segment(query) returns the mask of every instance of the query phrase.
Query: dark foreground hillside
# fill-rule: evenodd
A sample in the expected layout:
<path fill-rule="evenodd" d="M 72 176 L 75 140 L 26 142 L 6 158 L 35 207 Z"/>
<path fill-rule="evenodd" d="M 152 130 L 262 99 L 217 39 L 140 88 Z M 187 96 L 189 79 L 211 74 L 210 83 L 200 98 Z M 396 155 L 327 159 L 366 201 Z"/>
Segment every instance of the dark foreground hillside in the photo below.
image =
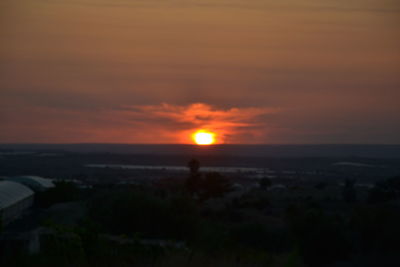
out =
<path fill-rule="evenodd" d="M 152 180 L 151 183 L 96 183 L 89 186 L 60 180 L 52 189 L 35 194 L 34 207 L 21 218 L 2 228 L 0 252 L 0 266 L 311 266 L 399 266 L 400 236 L 400 177 L 380 179 L 371 187 L 360 187 L 354 179 L 346 178 L 340 183 L 333 181 L 278 179 L 264 178 L 252 181 L 215 172 L 204 172 L 197 160 L 191 160 L 184 176 Z"/>

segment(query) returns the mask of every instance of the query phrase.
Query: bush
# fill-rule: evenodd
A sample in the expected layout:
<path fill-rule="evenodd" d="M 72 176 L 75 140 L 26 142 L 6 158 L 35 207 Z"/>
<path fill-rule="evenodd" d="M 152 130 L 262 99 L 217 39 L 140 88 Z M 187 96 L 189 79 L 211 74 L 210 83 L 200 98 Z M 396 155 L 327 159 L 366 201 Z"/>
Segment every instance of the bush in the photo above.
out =
<path fill-rule="evenodd" d="M 126 234 L 133 235 L 138 234 L 142 237 L 147 238 L 154 238 L 184 240 L 192 237 L 196 227 L 197 219 L 197 211 L 195 206 L 190 199 L 182 198 L 175 198 L 168 201 L 152 195 L 131 191 L 110 193 L 96 197 L 89 204 L 89 215 L 91 219 L 102 225 L 105 231 L 116 234 Z"/>
<path fill-rule="evenodd" d="M 260 189 L 261 188 L 265 190 L 269 188 L 270 186 L 271 188 L 272 183 L 271 179 L 267 178 L 269 177 L 266 177 L 262 178 L 259 182 Z"/>
<path fill-rule="evenodd" d="M 230 243 L 230 239 L 229 232 L 225 225 L 221 223 L 219 223 L 208 221 L 204 221 L 200 226 L 197 235 L 196 234 L 195 246 L 208 253 L 215 254 L 219 253 L 226 250 Z"/>
<path fill-rule="evenodd" d="M 291 229 L 296 245 L 297 245 L 305 263 L 310 266 L 322 266 L 327 265 L 339 260 L 343 260 L 348 258 L 352 251 L 351 245 L 346 233 L 346 225 L 340 218 L 332 216 L 325 215 L 321 210 L 313 208 L 307 208 L 291 207 L 288 211 L 288 223 Z"/>
<path fill-rule="evenodd" d="M 55 187 L 51 188 L 46 191 L 38 193 L 36 196 L 36 201 L 39 206 L 47 208 L 54 204 L 62 202 L 76 201 L 76 200 L 80 199 L 80 190 L 75 184 L 68 182 L 61 181 L 56 183 Z"/>
<path fill-rule="evenodd" d="M 270 252 L 273 251 L 278 252 L 283 251 L 289 246 L 288 244 L 289 242 L 287 234 L 285 231 L 277 229 L 269 229 L 266 225 L 259 223 L 245 223 L 232 228 L 230 234 L 234 242 L 239 246 L 244 247 L 248 247 L 256 249 L 261 249 L 266 250 Z"/>
<path fill-rule="evenodd" d="M 202 182 L 201 187 L 201 195 L 202 199 L 207 200 L 205 199 L 223 197 L 225 193 L 229 192 L 231 189 L 231 184 L 229 180 L 230 179 L 228 179 L 217 172 L 210 172 L 205 175 L 205 177 Z"/>
<path fill-rule="evenodd" d="M 368 202 L 371 203 L 376 203 L 389 201 L 393 200 L 398 199 L 400 198 L 400 177 L 393 177 L 376 183 L 374 187 L 370 191 L 368 197 Z"/>
<path fill-rule="evenodd" d="M 368 206 L 357 209 L 352 216 L 351 222 L 352 230 L 356 233 L 359 238 L 359 248 L 366 253 L 379 253 L 398 252 L 400 249 L 400 209 L 397 207 L 393 207 L 386 205 L 380 205 L 378 206 Z"/>

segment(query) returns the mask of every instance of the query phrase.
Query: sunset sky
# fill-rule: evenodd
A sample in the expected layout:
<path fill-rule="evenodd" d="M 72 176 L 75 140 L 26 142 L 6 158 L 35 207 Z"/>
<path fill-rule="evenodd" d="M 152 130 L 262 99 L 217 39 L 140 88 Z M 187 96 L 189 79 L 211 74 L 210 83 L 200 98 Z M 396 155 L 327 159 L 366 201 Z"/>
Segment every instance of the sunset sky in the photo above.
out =
<path fill-rule="evenodd" d="M 17 0 L 0 0 L 0 143 L 191 143 L 191 132 L 204 128 L 216 132 L 218 143 L 312 144 L 329 143 L 400 143 L 400 0 Z"/>

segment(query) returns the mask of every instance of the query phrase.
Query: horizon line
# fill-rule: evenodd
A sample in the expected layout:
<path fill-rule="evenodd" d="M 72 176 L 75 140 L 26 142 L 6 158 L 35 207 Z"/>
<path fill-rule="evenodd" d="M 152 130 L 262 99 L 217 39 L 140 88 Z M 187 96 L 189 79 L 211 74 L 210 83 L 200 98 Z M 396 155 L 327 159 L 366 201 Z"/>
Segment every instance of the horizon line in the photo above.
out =
<path fill-rule="evenodd" d="M 346 145 L 375 146 L 379 145 L 380 146 L 399 146 L 400 143 L 259 143 L 255 144 L 237 143 L 214 144 L 210 145 L 200 145 L 188 143 L 127 143 L 114 143 L 108 142 L 100 143 L 96 142 L 68 143 L 47 143 L 31 142 L 33 143 L 25 142 L 19 143 L 0 143 L 0 146 L 5 145 L 125 145 L 152 146 L 154 145 L 167 146 L 171 145 L 176 146 L 176 145 L 181 146 L 207 147 L 224 146 L 285 146 L 321 146 L 342 145 Z"/>

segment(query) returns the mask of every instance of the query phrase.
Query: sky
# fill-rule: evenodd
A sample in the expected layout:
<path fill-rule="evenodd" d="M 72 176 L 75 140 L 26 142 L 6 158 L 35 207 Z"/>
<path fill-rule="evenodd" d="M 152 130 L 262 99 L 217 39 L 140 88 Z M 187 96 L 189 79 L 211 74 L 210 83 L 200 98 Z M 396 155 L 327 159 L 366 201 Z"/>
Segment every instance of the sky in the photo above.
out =
<path fill-rule="evenodd" d="M 348 143 L 375 144 L 400 144 L 400 1 L 394 0 L 129 0 L 1 0 L 0 5 L 0 143 L 191 143 L 190 134 L 200 128 L 215 131 L 219 144 L 344 144 Z"/>

